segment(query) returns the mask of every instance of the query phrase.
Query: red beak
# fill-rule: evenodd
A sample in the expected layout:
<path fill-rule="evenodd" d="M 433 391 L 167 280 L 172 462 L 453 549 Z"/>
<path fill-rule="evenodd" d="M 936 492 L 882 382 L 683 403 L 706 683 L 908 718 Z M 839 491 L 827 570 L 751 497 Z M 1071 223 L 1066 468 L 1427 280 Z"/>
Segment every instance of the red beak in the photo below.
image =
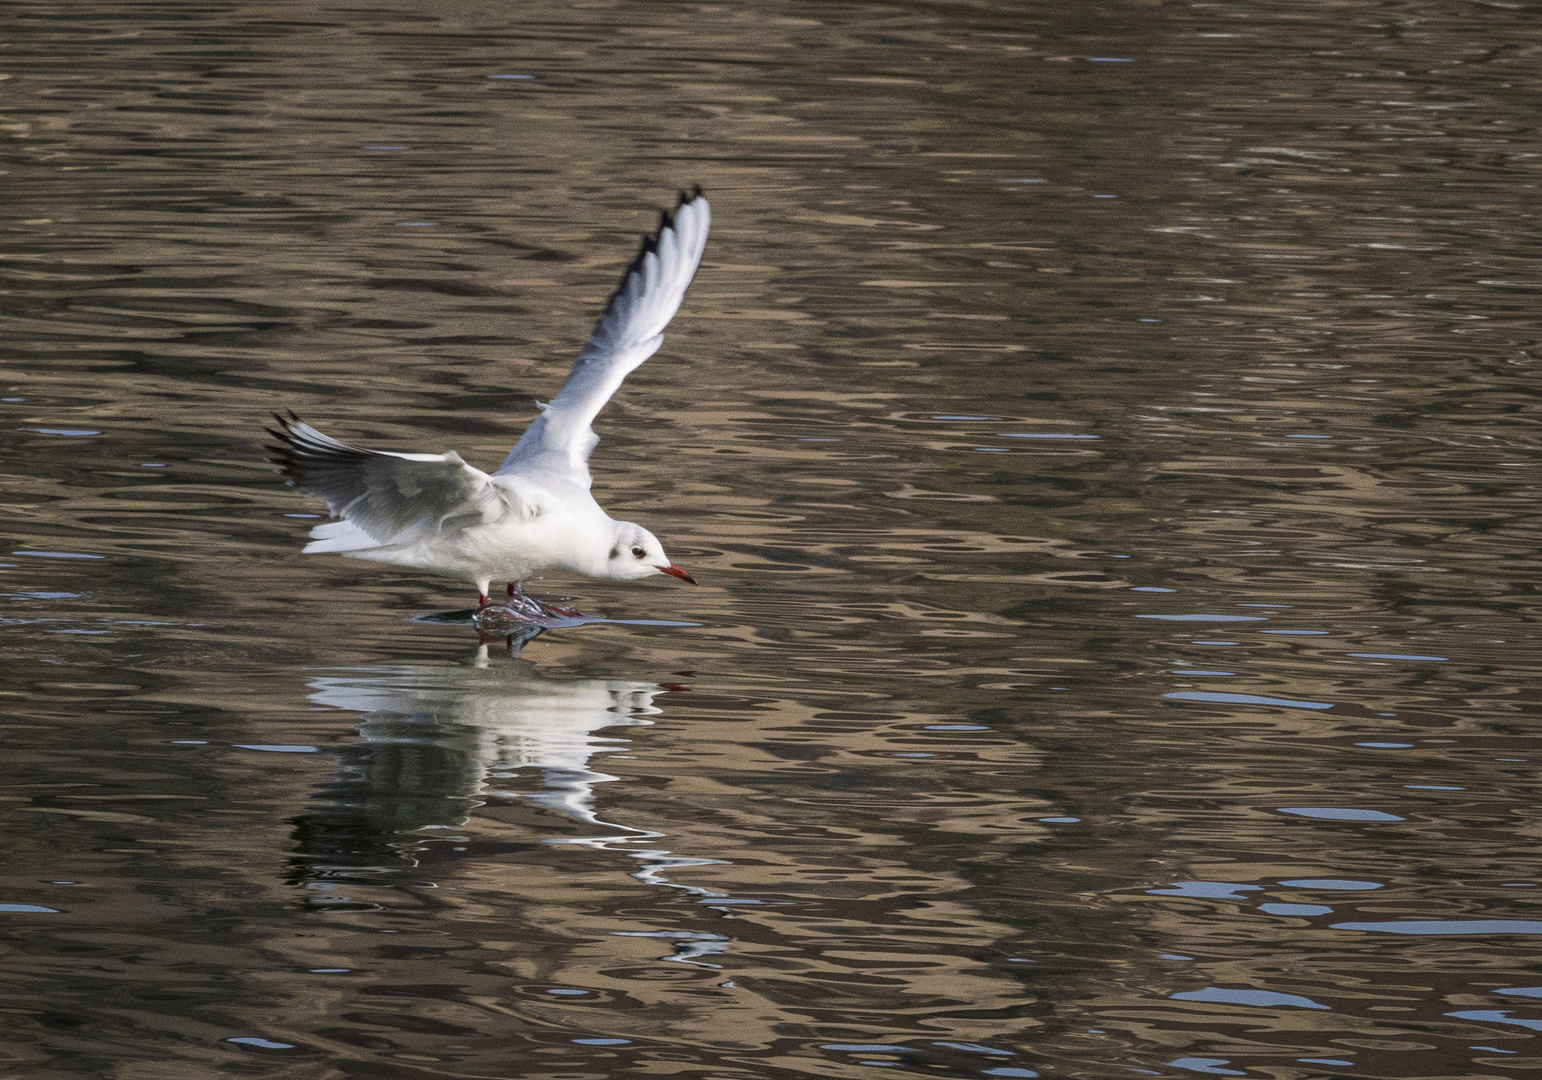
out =
<path fill-rule="evenodd" d="M 672 564 L 666 566 L 658 567 L 661 572 L 668 575 L 673 576 L 693 585 L 697 584 L 694 579 L 687 571 L 676 565 Z"/>

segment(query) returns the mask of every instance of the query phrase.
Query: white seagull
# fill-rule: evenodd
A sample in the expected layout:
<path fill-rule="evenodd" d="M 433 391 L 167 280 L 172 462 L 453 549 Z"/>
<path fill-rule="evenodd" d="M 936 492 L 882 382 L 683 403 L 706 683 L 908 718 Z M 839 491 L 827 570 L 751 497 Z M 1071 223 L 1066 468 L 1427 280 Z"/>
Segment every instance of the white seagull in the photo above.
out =
<path fill-rule="evenodd" d="M 351 447 L 300 421 L 294 414 L 276 416 L 281 428 L 267 430 L 280 441 L 271 459 L 292 487 L 325 500 L 335 521 L 314 527 L 304 553 L 331 553 L 414 568 L 475 582 L 483 608 L 493 579 L 507 580 L 510 597 L 526 577 L 544 569 L 559 568 L 598 578 L 630 581 L 663 573 L 696 584 L 690 574 L 670 561 L 656 537 L 638 524 L 611 519 L 592 497 L 588 458 L 598 439 L 589 425 L 628 375 L 657 351 L 700 262 L 710 227 L 710 207 L 699 186 L 680 198 L 673 214 L 663 212 L 657 233 L 644 238 L 557 396 L 545 405 L 497 471 L 489 475 L 469 465 L 454 450 L 439 454 L 382 452 Z"/>

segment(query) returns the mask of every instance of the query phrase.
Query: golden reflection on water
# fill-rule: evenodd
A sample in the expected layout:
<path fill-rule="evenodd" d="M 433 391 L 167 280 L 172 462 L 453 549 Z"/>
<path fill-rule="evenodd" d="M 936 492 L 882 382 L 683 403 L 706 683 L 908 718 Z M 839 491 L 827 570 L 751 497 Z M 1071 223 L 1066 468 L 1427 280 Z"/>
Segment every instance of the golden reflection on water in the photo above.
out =
<path fill-rule="evenodd" d="M 311 7 L 233 2 L 94 11 L 41 2 L 12 5 L 4 102 L 0 500 L 11 528 L 0 584 L 7 774 L 7 1052 L 22 1071 L 73 1076 L 873 1075 L 877 1069 L 973 1076 L 1503 1076 L 1535 1066 L 1536 706 L 1535 137 L 1525 11 L 1503 5 L 916 5 Z M 553 579 L 541 591 L 608 617 L 695 625 L 592 624 L 475 665 L 470 630 L 409 619 L 465 602 L 449 582 L 294 553 L 316 510 L 281 487 L 256 449 L 267 412 L 285 406 L 365 444 L 499 460 L 559 378 L 653 207 L 692 181 L 711 191 L 717 223 L 705 266 L 666 342 L 602 416 L 595 471 L 605 506 L 651 527 L 704 584 L 696 591 Z"/>

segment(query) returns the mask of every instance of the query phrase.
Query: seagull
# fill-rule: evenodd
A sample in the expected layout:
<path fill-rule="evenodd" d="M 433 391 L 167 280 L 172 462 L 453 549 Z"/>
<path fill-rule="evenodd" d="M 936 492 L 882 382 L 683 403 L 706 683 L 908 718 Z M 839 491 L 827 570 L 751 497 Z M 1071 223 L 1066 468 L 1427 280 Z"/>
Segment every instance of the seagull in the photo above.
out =
<path fill-rule="evenodd" d="M 450 451 L 438 454 L 386 452 L 357 448 L 327 436 L 292 413 L 275 416 L 279 427 L 266 429 L 280 444 L 266 448 L 289 486 L 325 501 L 334 520 L 313 528 L 304 553 L 330 553 L 413 568 L 475 582 L 484 609 L 492 580 L 508 580 L 508 596 L 522 595 L 522 580 L 542 570 L 558 568 L 597 578 L 628 581 L 664 574 L 696 585 L 694 577 L 668 559 L 657 537 L 639 525 L 610 518 L 592 496 L 588 459 L 598 440 L 590 424 L 628 375 L 661 348 L 664 330 L 679 308 L 702 257 L 710 226 L 710 206 L 699 185 L 681 195 L 673 212 L 663 211 L 657 231 L 644 237 L 556 397 L 545 404 L 498 470 L 488 475 Z"/>

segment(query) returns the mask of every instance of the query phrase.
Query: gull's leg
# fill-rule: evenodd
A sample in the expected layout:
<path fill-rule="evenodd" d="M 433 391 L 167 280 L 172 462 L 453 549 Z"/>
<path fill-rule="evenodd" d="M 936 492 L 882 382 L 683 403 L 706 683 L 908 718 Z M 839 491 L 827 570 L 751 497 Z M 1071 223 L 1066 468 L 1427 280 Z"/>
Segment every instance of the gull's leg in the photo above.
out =
<path fill-rule="evenodd" d="M 522 589 L 522 581 L 510 581 L 507 585 L 508 605 L 512 608 L 523 612 L 529 616 L 531 602 Z"/>

